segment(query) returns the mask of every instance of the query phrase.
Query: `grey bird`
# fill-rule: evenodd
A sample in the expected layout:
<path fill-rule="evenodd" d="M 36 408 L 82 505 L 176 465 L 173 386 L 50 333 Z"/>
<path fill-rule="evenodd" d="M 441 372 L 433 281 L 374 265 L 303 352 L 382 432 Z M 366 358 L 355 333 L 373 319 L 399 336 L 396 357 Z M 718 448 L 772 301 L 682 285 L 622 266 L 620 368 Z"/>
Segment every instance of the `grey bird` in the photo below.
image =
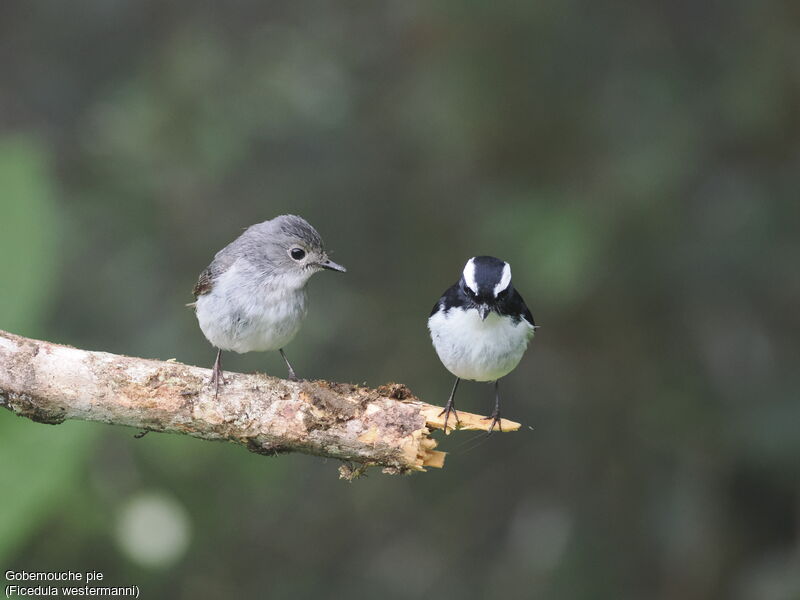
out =
<path fill-rule="evenodd" d="M 324 269 L 345 272 L 344 267 L 331 261 L 326 252 L 321 236 L 305 219 L 294 215 L 282 215 L 275 218 L 249 227 L 235 240 L 217 253 L 209 266 L 201 274 L 192 292 L 197 300 L 193 303 L 201 330 L 210 343 L 218 349 L 213 368 L 211 383 L 218 395 L 220 382 L 224 382 L 221 361 L 222 352 L 279 351 L 287 366 L 290 380 L 298 379 L 283 350 L 298 332 L 306 313 L 306 284 L 312 275 Z"/>

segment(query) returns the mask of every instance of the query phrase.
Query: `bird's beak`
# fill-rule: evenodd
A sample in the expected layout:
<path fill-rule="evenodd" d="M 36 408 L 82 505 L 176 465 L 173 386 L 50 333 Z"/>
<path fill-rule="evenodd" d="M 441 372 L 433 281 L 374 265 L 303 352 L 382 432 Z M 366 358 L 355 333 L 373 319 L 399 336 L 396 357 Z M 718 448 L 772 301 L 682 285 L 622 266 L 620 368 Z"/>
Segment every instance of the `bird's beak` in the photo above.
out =
<path fill-rule="evenodd" d="M 344 273 L 347 271 L 345 267 L 334 262 L 327 258 L 318 264 L 319 266 L 325 269 L 336 271 Z"/>
<path fill-rule="evenodd" d="M 491 310 L 489 306 L 485 304 L 482 304 L 478 306 L 478 310 L 479 314 L 480 315 L 482 320 L 486 319 Z"/>

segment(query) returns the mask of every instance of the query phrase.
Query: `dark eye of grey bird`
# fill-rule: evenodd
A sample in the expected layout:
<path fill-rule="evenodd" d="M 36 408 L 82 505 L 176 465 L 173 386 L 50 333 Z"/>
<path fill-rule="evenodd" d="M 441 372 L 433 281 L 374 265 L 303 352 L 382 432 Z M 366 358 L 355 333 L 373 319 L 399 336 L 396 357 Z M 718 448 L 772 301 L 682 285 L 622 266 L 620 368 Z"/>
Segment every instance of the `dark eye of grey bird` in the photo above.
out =
<path fill-rule="evenodd" d="M 303 249 L 299 248 L 293 248 L 290 253 L 290 254 L 293 259 L 298 261 L 303 259 L 306 255 L 306 253 Z"/>

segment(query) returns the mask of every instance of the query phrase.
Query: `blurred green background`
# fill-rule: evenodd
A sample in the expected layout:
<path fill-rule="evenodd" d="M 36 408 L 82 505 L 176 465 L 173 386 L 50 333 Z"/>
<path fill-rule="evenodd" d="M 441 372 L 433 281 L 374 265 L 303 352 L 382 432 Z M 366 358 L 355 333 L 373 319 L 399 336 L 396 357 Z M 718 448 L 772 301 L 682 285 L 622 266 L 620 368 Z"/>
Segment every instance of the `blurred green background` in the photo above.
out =
<path fill-rule="evenodd" d="M 446 469 L 406 478 L 372 474 L 351 484 L 337 480 L 337 463 L 299 455 L 265 458 L 232 446 L 155 433 L 136 441 L 132 430 L 79 422 L 46 427 L 0 412 L 0 568 L 98 570 L 111 585 L 140 585 L 143 598 L 610 598 L 779 600 L 800 598 L 800 197 L 800 8 L 796 2 L 408 2 L 176 2 L 4 0 L 0 13 L 0 328 L 81 347 L 211 366 L 214 354 L 185 305 L 199 271 L 246 226 L 289 211 L 315 224 L 348 275 L 320 274 L 310 283 L 310 318 L 287 352 L 301 375 L 375 385 L 398 380 L 431 403 L 444 403 L 452 381 L 430 346 L 425 318 L 470 255 L 493 254 L 512 262 L 515 281 L 542 327 L 521 366 L 504 381 L 504 415 L 533 427 L 468 448 L 466 433 L 441 442 L 450 453 Z M 229 356 L 227 369 L 284 374 L 279 355 Z M 463 384 L 459 407 L 487 415 L 493 402 L 489 385 Z"/>

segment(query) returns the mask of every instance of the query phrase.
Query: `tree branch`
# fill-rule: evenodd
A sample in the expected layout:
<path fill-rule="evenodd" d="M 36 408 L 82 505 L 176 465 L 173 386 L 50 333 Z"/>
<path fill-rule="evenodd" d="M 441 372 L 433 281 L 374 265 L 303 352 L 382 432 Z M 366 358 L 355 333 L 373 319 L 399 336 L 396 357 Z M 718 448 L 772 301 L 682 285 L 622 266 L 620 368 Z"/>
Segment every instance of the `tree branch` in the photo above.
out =
<path fill-rule="evenodd" d="M 442 429 L 441 408 L 421 402 L 403 384 L 388 384 L 375 389 L 354 385 L 321 381 L 292 382 L 260 374 L 226 373 L 227 382 L 216 400 L 209 384 L 210 370 L 170 361 L 158 361 L 83 350 L 57 344 L 20 337 L 0 330 L 0 406 L 40 423 L 57 424 L 69 419 L 105 422 L 159 432 L 181 433 L 208 440 L 224 440 L 241 444 L 251 451 L 267 455 L 293 451 L 335 458 L 358 466 L 340 468 L 343 478 L 358 475 L 368 466 L 382 466 L 387 473 L 405 473 L 443 466 L 445 453 L 435 450 L 437 443 L 430 435 L 432 429 Z M 459 411 L 460 430 L 486 430 L 490 422 L 477 415 Z M 520 425 L 503 419 L 502 431 L 515 431 Z"/>

